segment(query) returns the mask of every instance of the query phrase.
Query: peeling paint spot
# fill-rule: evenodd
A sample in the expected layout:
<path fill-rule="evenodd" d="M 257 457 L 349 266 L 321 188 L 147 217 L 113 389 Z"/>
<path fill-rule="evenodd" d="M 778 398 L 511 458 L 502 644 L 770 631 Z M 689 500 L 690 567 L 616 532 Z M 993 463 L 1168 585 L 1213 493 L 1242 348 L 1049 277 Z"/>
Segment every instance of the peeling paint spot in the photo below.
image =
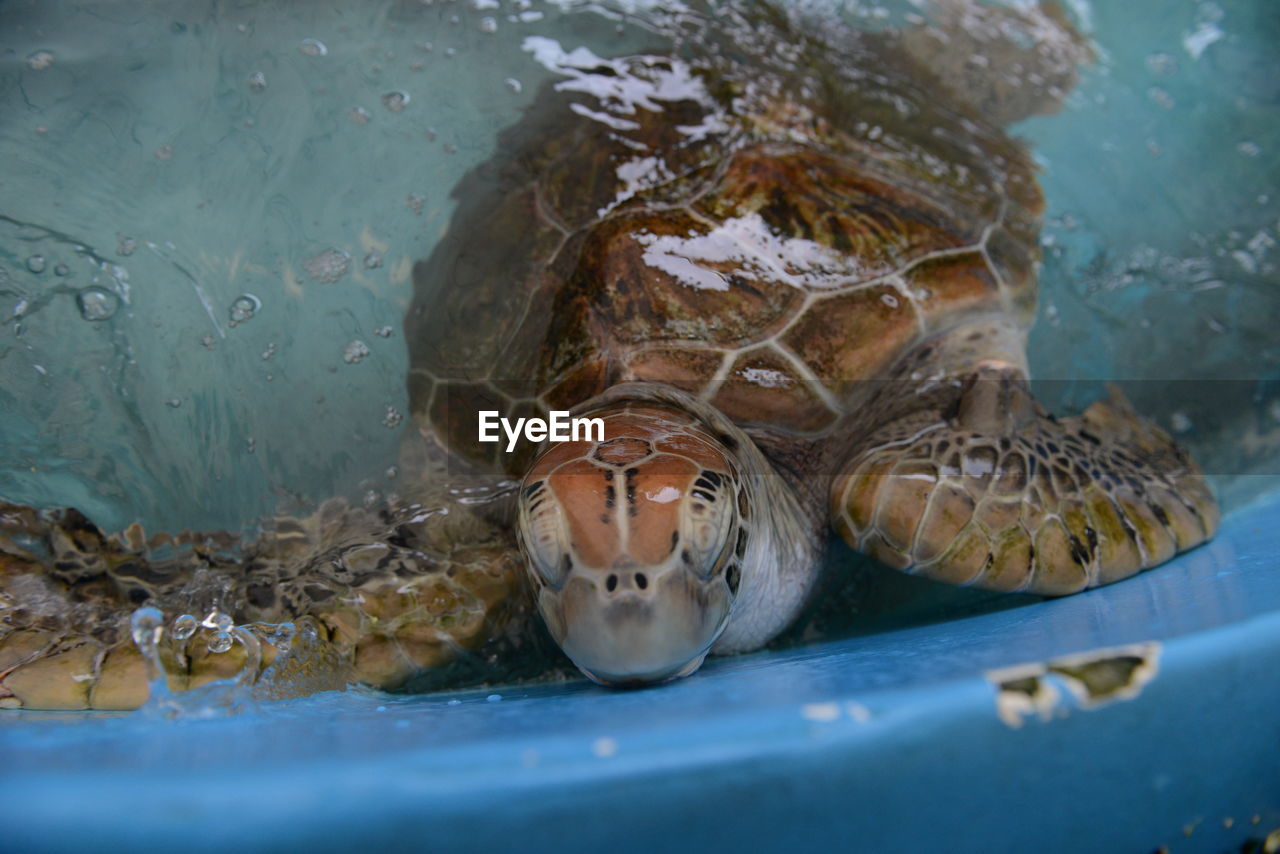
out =
<path fill-rule="evenodd" d="M 1024 719 L 1034 714 L 1044 721 L 1051 719 L 1061 697 L 1060 693 L 1056 687 L 1042 678 L 1048 669 L 1042 664 L 1027 664 L 990 671 L 985 676 L 997 686 L 996 705 L 997 714 L 1004 723 L 1012 728 L 1020 728 Z"/>
<path fill-rule="evenodd" d="M 872 717 L 871 711 L 865 706 L 860 703 L 854 702 L 850 702 L 846 704 L 846 711 L 850 718 L 859 723 L 867 723 Z"/>
<path fill-rule="evenodd" d="M 835 703 L 813 703 L 802 705 L 801 714 L 804 719 L 816 722 L 830 722 L 836 720 L 840 715 L 839 706 Z"/>
<path fill-rule="evenodd" d="M 1065 716 L 1069 710 L 1061 703 L 1062 693 L 1057 686 L 1062 685 L 1074 697 L 1079 708 L 1089 710 L 1116 701 L 1136 698 L 1157 673 L 1161 645 L 1155 641 L 1072 654 L 1045 662 L 1029 663 L 988 671 L 985 677 L 997 687 L 996 710 L 1001 720 L 1011 728 L 1020 728 L 1024 719 L 1034 714 L 1046 722 L 1056 715 Z"/>

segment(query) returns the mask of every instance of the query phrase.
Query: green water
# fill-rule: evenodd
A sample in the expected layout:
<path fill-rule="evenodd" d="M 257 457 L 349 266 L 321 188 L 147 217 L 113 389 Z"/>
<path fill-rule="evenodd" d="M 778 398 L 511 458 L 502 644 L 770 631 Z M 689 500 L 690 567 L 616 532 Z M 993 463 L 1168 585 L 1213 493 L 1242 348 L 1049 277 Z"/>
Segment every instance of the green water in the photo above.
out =
<path fill-rule="evenodd" d="M 428 253 L 451 217 L 450 190 L 467 169 L 492 155 L 496 132 L 515 121 L 548 74 L 520 45 L 531 34 L 607 56 L 662 48 L 664 11 L 626 17 L 540 2 L 204 2 L 6 2 L 0 10 L 0 497 L 36 505 L 75 504 L 109 530 L 141 519 L 149 529 L 240 528 L 267 513 L 297 511 L 334 494 L 373 499 L 397 491 L 397 453 L 407 414 L 401 316 L 411 297 L 410 266 Z M 1264 489 L 1280 455 L 1279 190 L 1277 184 L 1280 6 L 1266 2 L 1084 3 L 1071 4 L 1085 29 L 1099 34 L 1099 57 L 1061 115 L 1027 121 L 1018 130 L 1036 144 L 1049 204 L 1044 283 L 1031 360 L 1049 405 L 1085 405 L 1105 380 L 1134 380 L 1125 389 L 1195 450 L 1233 502 Z M 844 4 L 834 7 L 846 21 L 884 27 L 918 11 L 913 4 Z"/>
<path fill-rule="evenodd" d="M 567 28 L 552 9 L 539 27 L 502 21 L 489 33 L 482 13 L 462 3 L 29 3 L 0 6 L 0 148 L 4 162 L 0 230 L 0 314 L 7 322 L 0 332 L 0 494 L 25 504 L 76 504 L 110 530 L 141 518 L 150 529 L 237 527 L 261 515 L 332 495 L 391 491 L 405 404 L 401 317 L 411 295 L 410 264 L 428 253 L 452 212 L 449 190 L 466 169 L 491 155 L 496 132 L 516 119 L 546 73 L 518 49 L 524 34 L 554 28 L 597 41 L 614 26 L 598 16 L 577 16 Z M 84 321 L 73 291 L 95 283 L 123 299 L 113 318 Z M 306 271 L 307 260 L 332 249 L 347 255 L 349 270 L 335 282 L 318 281 Z M 255 317 L 232 327 L 230 308 L 243 293 L 262 301 Z M 369 356 L 349 364 L 343 351 L 362 341 Z M 398 113 L 383 103 L 395 91 L 411 97 Z M 324 43 L 325 55 L 303 52 L 306 38 Z M 43 256 L 43 273 L 27 270 L 28 257 Z M 53 55 L 48 67 L 35 69 L 41 50 Z M 523 82 L 517 94 L 505 79 Z"/>
<path fill-rule="evenodd" d="M 1137 405 L 1194 452 L 1229 508 L 1275 487 L 1280 468 L 1280 45 L 1280 3 L 1242 2 L 1096 3 L 1088 8 L 1100 55 L 1061 115 L 1027 121 L 1019 129 L 1037 151 L 1047 203 L 1040 311 L 1031 344 L 1031 363 L 1047 404 L 1077 409 L 1102 393 L 1102 381 L 1119 381 Z"/>

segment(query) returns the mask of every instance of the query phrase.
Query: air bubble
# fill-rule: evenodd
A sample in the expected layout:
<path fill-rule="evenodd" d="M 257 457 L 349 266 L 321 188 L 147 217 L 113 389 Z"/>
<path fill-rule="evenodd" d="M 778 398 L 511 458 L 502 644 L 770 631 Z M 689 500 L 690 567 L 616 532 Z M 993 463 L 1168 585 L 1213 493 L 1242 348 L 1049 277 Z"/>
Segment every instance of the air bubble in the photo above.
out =
<path fill-rule="evenodd" d="M 421 215 L 427 199 L 425 195 L 417 193 L 411 193 L 406 200 L 406 206 L 413 210 L 416 215 Z"/>
<path fill-rule="evenodd" d="M 131 619 L 131 636 L 135 643 L 144 653 L 149 649 L 153 649 L 158 643 L 163 630 L 163 615 L 159 610 L 153 607 L 143 607 L 134 612 Z"/>
<path fill-rule="evenodd" d="M 375 329 L 374 334 L 383 338 L 390 338 L 394 332 L 393 327 L 389 325 L 385 325 Z"/>
<path fill-rule="evenodd" d="M 263 361 L 269 360 L 276 354 L 277 350 L 276 346 L 274 342 L 269 342 L 260 355 Z"/>
<path fill-rule="evenodd" d="M 522 84 L 518 79 L 509 77 L 504 80 L 504 85 L 513 93 L 519 94 L 522 90 Z"/>
<path fill-rule="evenodd" d="M 246 293 L 236 298 L 229 310 L 230 321 L 233 325 L 246 322 L 252 319 L 262 306 L 261 300 L 252 294 Z"/>
<path fill-rule="evenodd" d="M 306 55 L 318 57 L 327 55 L 327 48 L 324 43 L 316 39 L 308 38 L 303 40 L 299 44 L 299 51 Z"/>
<path fill-rule="evenodd" d="M 33 53 L 28 56 L 26 61 L 29 68 L 33 70 L 44 70 L 48 68 L 53 64 L 55 57 L 53 53 L 49 51 L 41 50 Z"/>
<path fill-rule="evenodd" d="M 336 282 L 348 272 L 350 265 L 350 257 L 348 253 L 337 249 L 330 249 L 304 260 L 303 266 L 308 275 L 314 280 L 326 283 Z"/>
<path fill-rule="evenodd" d="M 219 631 L 208 642 L 208 648 L 211 653 L 219 654 L 227 652 L 231 648 L 233 641 L 231 634 L 226 631 Z"/>
<path fill-rule="evenodd" d="M 191 637 L 196 631 L 198 626 L 198 622 L 196 618 L 189 614 L 184 614 L 175 619 L 171 629 L 172 635 L 176 640 L 185 640 Z"/>
<path fill-rule="evenodd" d="M 370 112 L 361 107 L 357 106 L 350 109 L 347 114 L 351 121 L 357 124 L 362 125 L 368 124 L 371 118 Z"/>
<path fill-rule="evenodd" d="M 77 295 L 76 300 L 82 318 L 89 321 L 98 322 L 110 319 L 118 309 L 119 301 L 115 294 L 98 287 L 91 287 L 80 291 Z"/>
<path fill-rule="evenodd" d="M 369 347 L 362 341 L 357 339 L 348 343 L 343 351 L 343 361 L 348 364 L 357 364 L 370 354 Z"/>
<path fill-rule="evenodd" d="M 1178 71 L 1178 64 L 1176 59 L 1172 56 L 1166 53 L 1155 53 L 1146 57 L 1145 62 L 1148 71 L 1159 76 L 1171 76 Z"/>
<path fill-rule="evenodd" d="M 259 93 L 265 91 L 267 85 L 264 73 L 260 71 L 256 71 L 247 78 L 247 84 L 252 92 Z"/>
<path fill-rule="evenodd" d="M 393 91 L 383 95 L 382 102 L 386 108 L 392 112 L 397 113 L 401 112 L 410 102 L 410 95 L 402 91 Z"/>
<path fill-rule="evenodd" d="M 166 405 L 170 407 L 175 409 L 180 407 L 182 402 L 180 398 L 175 398 L 167 399 Z"/>
<path fill-rule="evenodd" d="M 487 17 L 482 18 L 479 24 L 480 31 L 486 33 L 495 33 L 499 25 L 494 17 Z"/>
<path fill-rule="evenodd" d="M 70 269 L 66 264 L 60 263 L 55 266 L 54 270 L 55 276 L 64 277 L 70 275 Z"/>
<path fill-rule="evenodd" d="M 383 426 L 389 429 L 392 429 L 399 426 L 403 419 L 402 414 L 393 406 L 387 404 L 382 424 Z"/>
<path fill-rule="evenodd" d="M 36 254 L 28 257 L 25 262 L 28 270 L 33 273 L 39 274 L 44 272 L 46 268 L 46 260 L 43 255 Z"/>
<path fill-rule="evenodd" d="M 202 622 L 205 627 L 214 629 L 220 632 L 228 632 L 233 625 L 233 621 L 229 614 L 221 612 L 215 608 L 208 613 Z"/>
<path fill-rule="evenodd" d="M 121 256 L 128 256 L 133 254 L 136 250 L 138 246 L 137 240 L 132 237 L 121 235 L 117 235 L 118 241 L 117 250 L 117 254 Z"/>
<path fill-rule="evenodd" d="M 363 258 L 363 264 L 366 269 L 375 269 L 380 268 L 383 264 L 383 257 L 380 253 L 374 252 L 370 252 Z"/>
<path fill-rule="evenodd" d="M 370 489 L 365 492 L 363 498 L 363 503 L 366 508 L 372 508 L 377 505 L 380 499 L 380 495 L 377 491 Z"/>
<path fill-rule="evenodd" d="M 297 633 L 296 626 L 291 622 L 284 622 L 277 625 L 274 631 L 267 636 L 267 641 L 280 652 L 286 652 L 290 647 L 294 637 Z"/>
<path fill-rule="evenodd" d="M 1176 106 L 1176 101 L 1170 93 L 1163 89 L 1158 87 L 1150 87 L 1147 92 L 1148 98 L 1158 106 L 1169 111 Z"/>

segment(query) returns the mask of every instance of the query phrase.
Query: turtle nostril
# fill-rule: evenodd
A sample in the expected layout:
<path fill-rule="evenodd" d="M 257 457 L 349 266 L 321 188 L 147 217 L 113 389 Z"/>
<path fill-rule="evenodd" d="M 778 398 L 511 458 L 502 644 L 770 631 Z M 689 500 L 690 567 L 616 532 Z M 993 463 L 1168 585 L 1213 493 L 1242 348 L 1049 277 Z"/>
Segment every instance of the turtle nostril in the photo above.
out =
<path fill-rule="evenodd" d="M 618 578 L 616 574 L 610 574 L 606 581 L 606 588 L 608 592 L 612 592 L 616 590 L 618 583 Z"/>
<path fill-rule="evenodd" d="M 642 573 L 636 573 L 634 577 L 637 588 L 641 590 L 646 589 L 648 584 L 646 576 Z"/>

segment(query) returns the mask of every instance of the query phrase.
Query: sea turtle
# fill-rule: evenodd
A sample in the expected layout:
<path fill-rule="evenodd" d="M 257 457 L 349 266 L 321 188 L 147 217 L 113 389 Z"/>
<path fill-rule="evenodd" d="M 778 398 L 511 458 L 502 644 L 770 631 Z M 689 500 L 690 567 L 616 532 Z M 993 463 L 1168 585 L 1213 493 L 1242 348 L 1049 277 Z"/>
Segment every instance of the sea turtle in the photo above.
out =
<path fill-rule="evenodd" d="M 892 567 L 951 584 L 1058 595 L 1122 579 L 1211 537 L 1218 510 L 1198 468 L 1168 437 L 1115 396 L 1070 419 L 1049 416 L 1030 395 L 1024 345 L 1034 311 L 1041 197 L 1029 156 L 1000 126 L 1061 102 L 1085 49 L 1051 8 L 1008 10 L 959 1 L 943 7 L 942 25 L 868 34 L 804 29 L 764 4 L 735 8 L 676 52 L 605 59 L 534 37 L 524 46 L 560 77 L 453 192 L 459 204 L 445 235 L 414 271 L 415 298 L 405 320 L 415 438 L 405 446 L 424 490 L 376 514 L 330 504 L 305 524 L 291 519 L 234 555 L 221 538 L 187 537 L 181 558 L 161 558 L 137 531 L 108 540 L 79 517 L 0 508 L 8 545 L 0 549 L 7 613 L 0 630 L 0 705 L 135 706 L 146 695 L 145 666 L 122 615 L 142 604 L 203 618 L 211 634 L 225 627 L 310 618 L 314 636 L 366 683 L 392 688 L 472 647 L 500 657 L 538 645 L 525 617 L 535 603 L 554 642 L 592 679 L 613 685 L 662 681 L 693 672 L 708 653 L 757 649 L 785 629 L 810 599 L 831 525 L 853 546 Z M 601 421 L 601 435 L 568 442 L 481 443 L 480 412 L 528 419 L 561 410 Z M 237 669 L 180 641 L 152 662 L 186 685 Z M 142 639 L 178 635 L 146 619 Z"/>
<path fill-rule="evenodd" d="M 1042 200 L 1030 158 L 999 126 L 1061 99 L 1084 49 L 1051 9 L 1015 11 L 954 2 L 948 31 L 806 37 L 766 10 L 694 62 L 663 54 L 606 59 L 533 38 L 525 46 L 562 77 L 499 143 L 504 154 L 463 181 L 452 226 L 432 255 L 414 269 L 416 297 L 405 324 L 411 349 L 410 404 L 422 429 L 477 465 L 522 475 L 517 528 L 541 614 L 556 641 L 584 673 L 605 684 L 666 680 L 694 671 L 707 653 L 757 649 L 793 621 L 814 586 L 829 520 L 850 545 L 895 568 L 951 584 L 1059 595 L 1125 578 L 1213 535 L 1218 511 L 1198 469 L 1163 433 L 1116 396 L 1062 421 L 1044 412 L 1029 392 L 1025 341 L 1034 314 Z M 478 441 L 480 411 L 527 418 L 568 409 L 603 420 L 603 438 L 508 448 Z M 1021 48 L 1006 28 L 1017 21 L 1040 38 Z"/>

